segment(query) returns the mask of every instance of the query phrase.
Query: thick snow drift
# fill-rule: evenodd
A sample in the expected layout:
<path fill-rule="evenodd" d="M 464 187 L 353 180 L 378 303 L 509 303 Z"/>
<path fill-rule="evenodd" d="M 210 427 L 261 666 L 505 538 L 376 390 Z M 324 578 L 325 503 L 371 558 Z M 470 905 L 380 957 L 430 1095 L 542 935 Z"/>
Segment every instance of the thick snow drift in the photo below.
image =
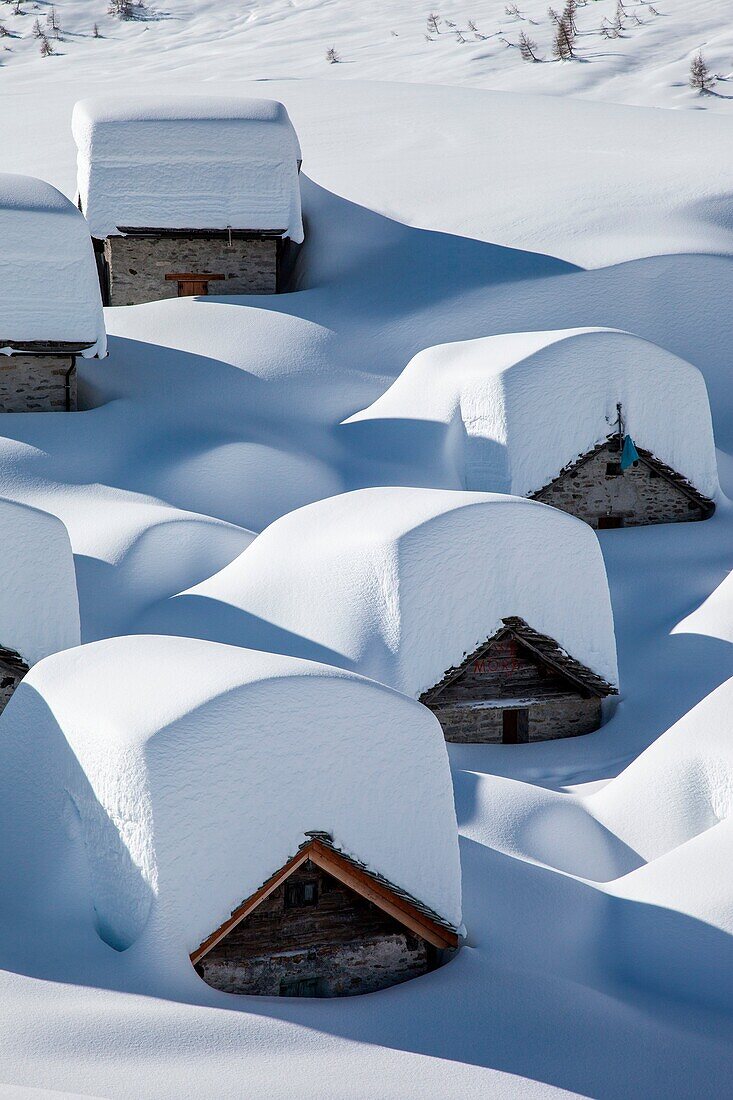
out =
<path fill-rule="evenodd" d="M 80 625 L 74 562 L 68 534 L 64 525 L 58 518 L 46 512 L 10 500 L 0 499 L 0 542 L 2 546 L 5 581 L 0 587 L 0 646 L 16 650 L 30 665 L 56 651 L 79 645 Z"/>
<path fill-rule="evenodd" d="M 168 603 L 152 620 L 153 628 L 181 634 L 190 633 L 328 662 L 355 670 L 415 697 L 441 679 L 445 671 L 501 627 L 502 617 L 518 615 L 539 631 L 550 635 L 571 655 L 614 684 L 618 682 L 613 621 L 602 555 L 595 534 L 580 520 L 535 502 L 489 494 L 389 487 L 360 490 L 310 504 L 283 517 L 266 529 L 241 555 L 219 573 Z"/>
<path fill-rule="evenodd" d="M 0 256 L 0 351 L 9 355 L 14 344 L 28 342 L 66 342 L 89 346 L 80 353 L 85 357 L 104 356 L 106 352 L 105 328 L 97 272 L 89 230 L 81 214 L 68 199 L 48 183 L 28 176 L 0 174 L 0 238 L 2 245 Z"/>
<path fill-rule="evenodd" d="M 733 818 L 733 731 L 730 724 L 733 707 L 733 682 L 732 678 L 686 714 L 615 779 L 586 802 L 593 815 L 647 862 L 655 860 L 726 819 Z"/>
<path fill-rule="evenodd" d="M 157 95 L 90 99 L 76 103 L 71 124 L 78 149 L 78 187 L 81 206 L 96 238 L 115 234 L 122 227 L 278 230 L 298 242 L 303 240 L 298 172 L 301 156 L 298 140 L 284 105 L 274 100 L 202 96 L 161 97 Z"/>
<path fill-rule="evenodd" d="M 54 657 L 35 668 L 15 695 L 5 720 L 5 737 L 29 745 L 47 776 L 39 784 L 58 808 L 69 796 L 75 805 L 88 860 L 94 909 L 100 934 L 111 945 L 125 949 L 141 935 L 150 915 L 154 953 L 187 955 L 296 851 L 308 829 L 331 831 L 337 844 L 460 926 L 460 868 L 450 772 L 441 730 L 431 713 L 397 693 L 346 672 L 307 662 L 186 639 L 135 636 L 94 643 Z M 411 779 L 406 789 L 403 776 L 409 766 Z"/>
<path fill-rule="evenodd" d="M 441 464 L 457 471 L 466 489 L 526 495 L 545 486 L 568 463 L 587 452 L 613 432 L 617 402 L 622 403 L 625 428 L 634 440 L 691 481 L 704 496 L 715 497 L 718 487 L 712 420 L 704 379 L 697 369 L 666 350 L 630 334 L 608 329 L 578 329 L 546 332 L 512 333 L 433 347 L 418 353 L 391 387 L 375 403 L 346 422 L 375 420 L 387 439 L 403 429 L 405 420 L 425 422 L 423 450 L 415 433 L 415 464 Z M 445 425 L 443 449 L 435 450 L 435 425 Z"/>

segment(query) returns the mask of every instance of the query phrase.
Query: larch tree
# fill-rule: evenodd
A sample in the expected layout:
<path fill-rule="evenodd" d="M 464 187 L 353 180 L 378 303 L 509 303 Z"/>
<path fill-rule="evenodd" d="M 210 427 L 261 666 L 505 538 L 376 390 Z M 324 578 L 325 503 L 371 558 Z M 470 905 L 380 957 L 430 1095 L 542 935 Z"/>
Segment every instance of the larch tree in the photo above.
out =
<path fill-rule="evenodd" d="M 558 60 L 567 60 L 575 57 L 573 43 L 574 36 L 571 25 L 562 17 L 557 24 L 555 36 L 553 43 L 553 57 Z"/>
<path fill-rule="evenodd" d="M 577 8 L 577 0 L 567 0 L 562 17 L 569 27 L 573 35 L 577 35 L 578 31 L 575 19 Z"/>
<path fill-rule="evenodd" d="M 541 59 L 536 55 L 537 43 L 533 40 L 523 31 L 519 34 L 519 48 L 522 59 L 529 62 L 539 62 Z"/>
<path fill-rule="evenodd" d="M 700 94 L 710 93 L 715 83 L 716 78 L 710 71 L 700 50 L 692 59 L 690 66 L 689 83 L 691 87 L 697 89 Z"/>

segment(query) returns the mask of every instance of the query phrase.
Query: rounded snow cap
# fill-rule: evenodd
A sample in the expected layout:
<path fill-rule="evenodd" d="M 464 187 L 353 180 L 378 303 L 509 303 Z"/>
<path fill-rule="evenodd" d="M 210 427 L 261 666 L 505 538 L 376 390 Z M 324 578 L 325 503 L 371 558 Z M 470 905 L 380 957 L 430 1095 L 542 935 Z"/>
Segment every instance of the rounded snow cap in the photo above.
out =
<path fill-rule="evenodd" d="M 71 124 L 78 151 L 78 189 L 81 207 L 96 238 L 118 234 L 123 228 L 228 229 L 279 232 L 297 242 L 303 241 L 299 177 L 301 154 L 298 139 L 284 104 L 268 99 L 183 95 L 155 96 L 104 97 L 82 100 L 75 105 Z"/>
<path fill-rule="evenodd" d="M 97 268 L 88 225 L 73 203 L 55 188 L 43 180 L 23 175 L 0 174 L 0 238 L 2 245 L 0 256 L 0 351 L 10 355 L 16 345 L 31 343 L 46 344 L 65 343 L 70 345 L 70 352 L 92 357 L 106 355 L 106 336 Z"/>
<path fill-rule="evenodd" d="M 160 949 L 189 954 L 248 896 L 294 855 L 309 830 L 327 831 L 339 848 L 427 905 L 455 928 L 461 923 L 460 867 L 450 771 L 441 728 L 429 710 L 389 689 L 342 670 L 300 660 L 184 638 L 141 636 L 98 641 L 50 658 L 34 668 L 16 692 L 8 712 L 9 734 L 34 739 L 37 759 L 45 761 L 47 800 L 58 801 L 60 815 L 72 800 L 87 854 L 97 927 L 104 941 L 119 949 L 130 947 L 146 928 Z"/>
<path fill-rule="evenodd" d="M 270 525 L 232 562 L 212 577 L 171 600 L 155 614 L 156 629 L 205 636 L 226 630 L 229 642 L 330 662 L 376 679 L 416 698 L 439 682 L 449 670 L 500 629 L 504 618 L 519 617 L 535 630 L 552 638 L 565 652 L 611 684 L 618 685 L 614 624 L 603 557 L 595 533 L 582 520 L 538 502 L 504 495 L 402 487 L 375 487 L 330 497 L 292 511 Z"/>
<path fill-rule="evenodd" d="M 374 422 L 373 448 L 409 421 L 417 448 L 421 446 L 420 422 L 424 423 L 425 462 L 429 468 L 436 464 L 435 429 L 442 424 L 452 468 L 468 489 L 529 495 L 543 488 L 568 465 L 606 439 L 614 429 L 618 403 L 622 404 L 625 429 L 636 442 L 684 477 L 703 495 L 712 499 L 719 491 L 711 414 L 704 378 L 696 367 L 660 347 L 627 332 L 598 328 L 503 334 L 426 348 L 414 357 L 391 387 L 373 405 L 349 418 L 347 424 Z M 460 430 L 449 434 L 447 428 L 457 424 Z"/>

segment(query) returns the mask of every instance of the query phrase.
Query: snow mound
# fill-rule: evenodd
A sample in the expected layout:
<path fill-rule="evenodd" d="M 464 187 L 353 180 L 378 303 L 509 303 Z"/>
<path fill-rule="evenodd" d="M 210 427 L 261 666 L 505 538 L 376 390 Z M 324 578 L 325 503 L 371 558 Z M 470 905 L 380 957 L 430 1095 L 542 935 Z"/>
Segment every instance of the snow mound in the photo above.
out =
<path fill-rule="evenodd" d="M 601 550 L 593 531 L 578 519 L 536 502 L 490 494 L 388 487 L 358 490 L 308 505 L 273 522 L 232 564 L 156 611 L 149 626 L 160 631 L 224 638 L 230 642 L 324 661 L 360 672 L 415 697 L 441 679 L 445 671 L 500 628 L 503 616 L 521 616 L 534 628 L 553 637 L 568 653 L 614 684 L 618 682 L 613 621 Z"/>
<path fill-rule="evenodd" d="M 81 205 L 95 237 L 114 235 L 124 226 L 187 229 L 277 230 L 299 242 L 303 240 L 298 172 L 301 155 L 298 140 L 284 105 L 274 100 L 230 97 L 160 95 L 86 99 L 75 104 L 72 127 L 78 150 L 78 188 Z"/>
<path fill-rule="evenodd" d="M 73 555 L 67 530 L 58 518 L 44 511 L 9 500 L 0 499 L 0 539 L 2 543 L 4 568 L 10 583 L 0 584 L 0 646 L 17 651 L 29 665 L 59 650 L 79 645 L 80 623 Z"/>
<path fill-rule="evenodd" d="M 0 351 L 9 355 L 14 345 L 27 342 L 65 342 L 87 346 L 80 353 L 85 357 L 106 355 L 105 329 L 97 271 L 89 230 L 81 214 L 64 195 L 45 181 L 28 176 L 2 173 L 0 177 L 0 239 L 2 243 L 2 258 L 0 264 Z"/>
<path fill-rule="evenodd" d="M 404 430 L 404 421 L 424 421 L 425 449 L 415 459 L 458 470 L 466 489 L 525 495 L 543 488 L 568 463 L 589 451 L 612 432 L 617 402 L 622 402 L 626 430 L 634 440 L 691 481 L 701 493 L 712 498 L 719 492 L 711 414 L 704 380 L 698 369 L 662 348 L 628 333 L 609 329 L 572 329 L 500 335 L 432 347 L 415 356 L 392 386 L 377 401 L 345 422 L 378 421 L 387 439 Z M 442 451 L 429 453 L 428 441 L 435 439 L 435 425 L 444 425 L 448 442 Z"/>
<path fill-rule="evenodd" d="M 672 996 L 715 1006 L 729 1014 L 733 1006 L 733 903 L 729 870 L 733 856 L 733 740 L 730 718 L 733 701 L 733 678 L 692 709 L 603 790 L 585 800 L 590 812 L 647 862 L 604 888 L 614 902 L 607 925 L 608 954 L 622 979 Z"/>
<path fill-rule="evenodd" d="M 397 693 L 346 672 L 307 662 L 187 639 L 130 636 L 94 643 L 56 656 L 35 667 L 16 692 L 4 716 L 4 737 L 12 744 L 32 743 L 36 759 L 44 762 L 46 795 L 63 816 L 63 804 L 71 797 L 86 851 L 98 931 L 105 941 L 121 950 L 133 944 L 149 923 L 145 938 L 154 955 L 187 955 L 297 850 L 306 830 L 323 829 L 333 834 L 335 843 L 422 900 L 457 927 L 461 920 L 459 856 L 450 772 L 441 730 L 431 713 Z M 408 788 L 403 781 L 407 767 L 412 778 Z"/>
<path fill-rule="evenodd" d="M 733 682 L 731 678 L 685 715 L 609 784 L 587 800 L 587 806 L 594 816 L 648 862 L 655 860 L 733 815 L 733 736 L 730 719 L 733 702 Z"/>

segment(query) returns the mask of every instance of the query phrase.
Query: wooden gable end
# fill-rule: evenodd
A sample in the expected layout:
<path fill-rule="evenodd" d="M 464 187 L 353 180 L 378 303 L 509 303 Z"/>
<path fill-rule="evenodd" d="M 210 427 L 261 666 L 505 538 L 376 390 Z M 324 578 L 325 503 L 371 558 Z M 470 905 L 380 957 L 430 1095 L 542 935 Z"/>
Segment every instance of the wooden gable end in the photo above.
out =
<path fill-rule="evenodd" d="M 548 662 L 538 653 L 534 652 L 511 631 L 505 629 L 474 654 L 469 656 L 444 686 L 437 685 L 435 689 L 423 696 L 422 701 L 429 704 L 478 703 L 484 701 L 529 701 L 561 696 L 571 693 L 588 694 L 585 687 Z"/>
<path fill-rule="evenodd" d="M 454 948 L 458 946 L 458 935 L 454 929 L 424 905 L 333 846 L 324 834 L 319 834 L 302 845 L 298 852 L 252 895 L 233 911 L 230 917 L 191 953 L 191 961 L 195 965 L 228 936 L 266 900 L 306 864 L 319 868 L 355 894 L 376 906 L 380 911 L 433 946 L 440 948 Z"/>
<path fill-rule="evenodd" d="M 420 701 L 429 707 L 460 703 L 549 698 L 574 693 L 584 697 L 602 697 L 618 693 L 618 689 L 562 650 L 553 639 L 534 630 L 521 618 L 515 616 L 503 619 L 504 626 L 458 665 L 448 670 L 441 680 L 420 696 Z"/>

